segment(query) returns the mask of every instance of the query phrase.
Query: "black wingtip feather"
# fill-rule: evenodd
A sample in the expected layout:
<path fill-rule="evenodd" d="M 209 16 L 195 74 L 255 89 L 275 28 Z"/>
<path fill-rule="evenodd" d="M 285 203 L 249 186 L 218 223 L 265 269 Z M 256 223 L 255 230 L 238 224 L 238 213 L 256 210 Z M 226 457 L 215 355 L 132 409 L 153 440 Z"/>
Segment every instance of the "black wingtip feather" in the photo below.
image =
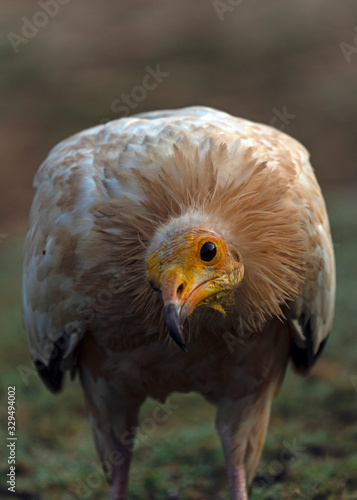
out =
<path fill-rule="evenodd" d="M 34 363 L 37 371 L 40 377 L 46 386 L 51 392 L 56 393 L 62 389 L 64 373 L 60 368 L 60 365 L 63 358 L 63 354 L 65 350 L 67 345 L 68 337 L 63 335 L 54 343 L 52 353 L 49 362 L 47 366 L 40 360 L 35 360 Z"/>
<path fill-rule="evenodd" d="M 311 324 L 311 316 L 306 323 L 304 330 L 306 341 L 306 348 L 301 348 L 294 344 L 291 347 L 290 353 L 295 368 L 297 372 L 304 375 L 308 373 L 322 352 L 328 339 L 328 336 L 320 343 L 319 348 L 316 354 L 314 354 L 313 349 L 313 334 Z"/>
<path fill-rule="evenodd" d="M 35 360 L 34 364 L 39 375 L 45 385 L 51 392 L 55 393 L 59 392 L 62 388 L 63 374 L 64 373 L 59 370 L 54 371 L 52 370 L 39 360 Z"/>

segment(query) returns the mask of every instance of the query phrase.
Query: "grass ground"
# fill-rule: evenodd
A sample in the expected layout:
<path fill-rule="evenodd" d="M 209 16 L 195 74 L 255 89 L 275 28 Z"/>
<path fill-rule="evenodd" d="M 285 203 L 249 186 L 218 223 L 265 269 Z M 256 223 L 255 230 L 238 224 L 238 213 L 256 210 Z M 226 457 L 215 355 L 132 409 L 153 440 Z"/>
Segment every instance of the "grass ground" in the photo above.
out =
<path fill-rule="evenodd" d="M 311 375 L 304 379 L 288 373 L 281 392 L 274 404 L 268 437 L 251 496 L 252 500 L 306 499 L 320 500 L 357 499 L 357 340 L 356 336 L 357 312 L 355 297 L 357 286 L 357 206 L 355 193 L 328 196 L 328 203 L 336 249 L 338 280 L 337 313 L 333 331 L 323 356 Z M 67 382 L 65 390 L 55 397 L 46 390 L 32 370 L 20 312 L 20 297 L 22 241 L 10 237 L 2 241 L 0 251 L 0 324 L 1 338 L 0 361 L 0 396 L 3 403 L 0 410 L 0 428 L 1 450 L 6 449 L 6 407 L 7 387 L 16 385 L 17 464 L 16 491 L 22 495 L 7 494 L 6 476 L 8 472 L 7 453 L 0 454 L 0 471 L 1 475 L 0 498 L 14 498 L 50 500 L 90 499 L 97 500 L 108 498 L 108 490 L 95 453 L 79 384 Z M 161 424 L 153 419 L 156 402 L 149 401 L 142 410 L 138 441 L 131 473 L 130 498 L 154 500 L 228 500 L 223 457 L 213 424 L 214 409 L 194 394 L 186 396 L 173 395 L 165 407 L 166 421 Z"/>

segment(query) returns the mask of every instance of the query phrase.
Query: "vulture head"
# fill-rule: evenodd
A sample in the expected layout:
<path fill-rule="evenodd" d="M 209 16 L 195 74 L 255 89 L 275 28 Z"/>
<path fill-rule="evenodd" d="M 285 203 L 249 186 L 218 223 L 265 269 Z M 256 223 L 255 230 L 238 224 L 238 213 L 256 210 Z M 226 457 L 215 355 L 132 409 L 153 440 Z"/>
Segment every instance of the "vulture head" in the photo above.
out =
<path fill-rule="evenodd" d="M 182 329 L 185 319 L 198 307 L 204 305 L 212 308 L 225 315 L 227 307 L 234 304 L 234 288 L 240 284 L 244 275 L 244 265 L 240 254 L 237 248 L 220 234 L 208 227 L 174 228 L 169 226 L 157 235 L 149 250 L 146 263 L 146 277 L 154 290 L 162 294 L 165 322 L 169 335 L 185 352 L 187 349 L 182 336 Z"/>

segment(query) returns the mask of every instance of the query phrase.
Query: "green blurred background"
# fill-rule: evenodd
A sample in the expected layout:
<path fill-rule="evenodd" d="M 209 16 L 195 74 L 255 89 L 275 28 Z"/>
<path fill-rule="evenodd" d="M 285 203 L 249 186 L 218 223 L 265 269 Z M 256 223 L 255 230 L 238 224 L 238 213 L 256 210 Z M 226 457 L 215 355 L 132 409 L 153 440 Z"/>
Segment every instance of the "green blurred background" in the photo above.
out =
<path fill-rule="evenodd" d="M 260 1 L 254 0 L 137 1 L 103 2 L 92 0 L 1 0 L 0 79 L 0 147 L 2 159 L 0 173 L 0 333 L 1 408 L 0 413 L 0 498 L 7 498 L 6 404 L 7 386 L 17 386 L 17 493 L 8 498 L 53 500 L 108 499 L 108 489 L 98 466 L 79 384 L 67 382 L 64 392 L 56 397 L 46 391 L 32 371 L 25 335 L 22 327 L 20 298 L 22 246 L 33 191 L 30 183 L 38 166 L 55 143 L 80 129 L 123 116 L 123 100 L 130 95 L 129 113 L 199 104 L 216 107 L 236 115 L 274 125 L 300 140 L 310 150 L 315 171 L 325 194 L 331 221 L 337 261 L 338 285 L 336 320 L 326 351 L 309 378 L 302 379 L 289 372 L 281 393 L 274 404 L 268 439 L 252 494 L 252 499 L 357 499 L 357 313 L 356 300 L 357 278 L 356 250 L 357 234 L 357 3 L 353 0 Z M 213 426 L 214 410 L 195 395 L 173 395 L 166 423 L 150 425 L 156 402 L 149 402 L 143 409 L 138 444 L 131 474 L 131 498 L 157 500 L 228 500 L 222 453 Z M 166 75 L 156 87 L 143 94 L 134 88 L 141 86 L 146 73 L 158 66 Z"/>

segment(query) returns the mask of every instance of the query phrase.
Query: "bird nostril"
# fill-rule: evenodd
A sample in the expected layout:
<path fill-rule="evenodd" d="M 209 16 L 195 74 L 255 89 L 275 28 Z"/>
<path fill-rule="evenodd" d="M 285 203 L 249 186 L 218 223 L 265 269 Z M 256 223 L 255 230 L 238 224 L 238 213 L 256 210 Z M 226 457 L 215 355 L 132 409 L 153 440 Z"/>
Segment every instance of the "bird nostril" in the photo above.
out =
<path fill-rule="evenodd" d="M 183 294 L 184 286 L 183 284 L 180 284 L 177 289 L 177 297 L 180 298 L 181 298 L 182 292 Z"/>

